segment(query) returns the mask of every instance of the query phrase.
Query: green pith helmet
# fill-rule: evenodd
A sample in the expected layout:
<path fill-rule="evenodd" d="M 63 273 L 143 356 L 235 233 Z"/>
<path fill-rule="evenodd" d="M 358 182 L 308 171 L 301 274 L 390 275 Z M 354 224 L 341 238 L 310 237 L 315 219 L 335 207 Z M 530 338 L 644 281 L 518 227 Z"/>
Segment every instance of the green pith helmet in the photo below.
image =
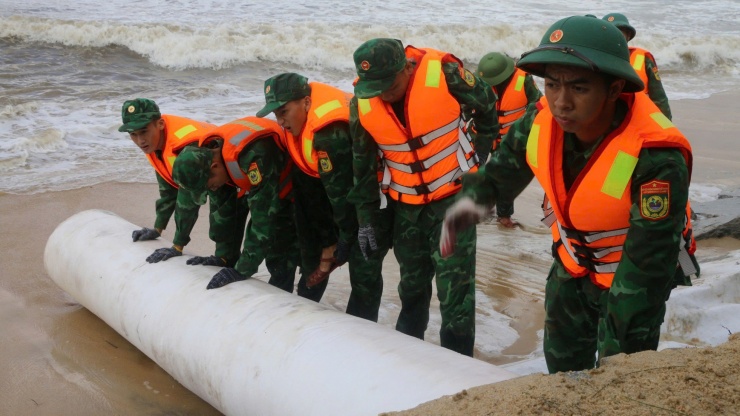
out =
<path fill-rule="evenodd" d="M 621 30 L 625 30 L 631 34 L 627 40 L 629 41 L 635 37 L 636 33 L 636 29 L 632 26 L 630 24 L 626 16 L 622 14 L 618 13 L 611 13 L 606 15 L 601 19 L 611 23 L 619 29 Z"/>
<path fill-rule="evenodd" d="M 477 70 L 478 76 L 491 86 L 495 86 L 501 83 L 510 77 L 515 72 L 515 64 L 513 59 L 507 55 L 496 52 L 486 54 L 482 57 L 478 65 Z"/>
<path fill-rule="evenodd" d="M 584 16 L 572 16 L 558 21 L 549 28 L 543 37 L 539 46 L 523 54 L 515 66 L 537 76 L 544 77 L 546 64 L 570 65 L 608 74 L 626 80 L 623 92 L 635 92 L 640 91 L 644 88 L 644 84 L 630 64 L 630 57 L 626 39 L 615 26 L 605 21 Z"/>

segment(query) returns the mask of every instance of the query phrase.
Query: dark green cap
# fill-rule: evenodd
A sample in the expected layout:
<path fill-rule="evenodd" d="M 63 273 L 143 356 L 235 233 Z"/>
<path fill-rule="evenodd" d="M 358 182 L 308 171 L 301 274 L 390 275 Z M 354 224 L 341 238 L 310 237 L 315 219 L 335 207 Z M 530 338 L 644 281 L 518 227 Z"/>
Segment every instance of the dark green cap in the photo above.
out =
<path fill-rule="evenodd" d="M 623 92 L 635 92 L 640 91 L 644 88 L 644 84 L 630 63 L 630 56 L 626 40 L 620 31 L 613 25 L 602 20 L 584 16 L 573 16 L 560 20 L 551 26 L 543 37 L 538 47 L 523 54 L 515 66 L 540 77 L 545 77 L 545 65 L 550 64 L 556 64 L 576 66 L 611 75 L 626 81 Z"/>
<path fill-rule="evenodd" d="M 161 115 L 159 108 L 156 103 L 152 100 L 144 98 L 135 98 L 137 99 L 124 101 L 121 112 L 123 124 L 118 129 L 119 132 L 132 132 L 144 128 L 153 120 L 159 119 Z"/>
<path fill-rule="evenodd" d="M 611 23 L 621 30 L 625 30 L 630 33 L 628 41 L 634 38 L 636 34 L 636 29 L 632 26 L 630 24 L 626 16 L 622 14 L 618 13 L 611 13 L 606 15 L 601 19 Z"/>
<path fill-rule="evenodd" d="M 495 86 L 501 83 L 510 77 L 515 72 L 515 64 L 513 59 L 507 55 L 496 52 L 492 52 L 483 56 L 479 62 L 477 70 L 479 77 L 491 86 Z"/>
<path fill-rule="evenodd" d="M 376 38 L 363 43 L 353 54 L 358 80 L 354 88 L 355 95 L 359 98 L 370 98 L 378 96 L 392 85 L 397 74 L 401 72 L 407 63 L 403 45 L 400 40 L 387 38 Z"/>
<path fill-rule="evenodd" d="M 307 78 L 295 73 L 283 73 L 265 80 L 264 87 L 266 105 L 256 113 L 256 117 L 263 117 L 283 106 L 288 102 L 302 98 L 311 95 L 311 90 Z"/>
<path fill-rule="evenodd" d="M 212 149 L 193 146 L 186 146 L 175 159 L 172 176 L 174 181 L 179 186 L 178 192 L 189 192 L 195 202 L 199 205 L 205 204 L 207 193 L 207 184 L 210 174 L 210 168 L 213 158 L 213 153 Z"/>

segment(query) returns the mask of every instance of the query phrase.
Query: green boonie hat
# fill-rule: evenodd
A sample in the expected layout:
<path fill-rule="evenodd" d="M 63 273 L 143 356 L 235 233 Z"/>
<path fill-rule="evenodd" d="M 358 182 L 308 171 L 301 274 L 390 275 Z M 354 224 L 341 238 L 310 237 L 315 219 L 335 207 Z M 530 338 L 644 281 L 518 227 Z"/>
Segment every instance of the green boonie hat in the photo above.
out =
<path fill-rule="evenodd" d="M 628 41 L 634 38 L 636 34 L 636 29 L 632 26 L 630 24 L 626 16 L 622 14 L 618 13 L 611 13 L 606 15 L 601 19 L 611 23 L 619 29 L 628 31 L 630 34 Z"/>
<path fill-rule="evenodd" d="M 359 78 L 354 88 L 355 96 L 363 99 L 376 97 L 389 88 L 393 83 L 397 74 L 401 72 L 406 65 L 407 61 L 402 42 L 396 39 L 384 38 L 376 38 L 365 42 L 354 52 L 353 57 L 357 74 Z"/>
<path fill-rule="evenodd" d="M 558 21 L 549 28 L 541 41 L 539 46 L 523 54 L 515 66 L 540 77 L 545 77 L 545 65 L 550 64 L 571 65 L 609 74 L 626 81 L 623 92 L 635 92 L 640 91 L 644 88 L 644 84 L 631 65 L 626 39 L 616 27 L 601 20 L 583 16 L 572 16 Z"/>
<path fill-rule="evenodd" d="M 288 102 L 302 98 L 311 95 L 311 90 L 307 78 L 295 73 L 284 73 L 272 77 L 266 80 L 264 84 L 264 89 L 266 105 L 256 113 L 256 117 L 263 117 L 283 106 Z"/>
<path fill-rule="evenodd" d="M 213 151 L 208 148 L 204 148 L 193 146 L 186 146 L 175 159 L 172 176 L 174 181 L 179 187 L 178 192 L 182 191 L 189 192 L 195 202 L 199 205 L 205 204 L 207 193 L 207 184 L 210 174 L 210 168 L 213 157 Z"/>
<path fill-rule="evenodd" d="M 137 98 L 133 100 L 128 100 L 124 102 L 121 113 L 123 124 L 118 129 L 119 132 L 132 132 L 144 128 L 153 120 L 161 118 L 161 114 L 159 108 L 156 103 L 152 100 L 144 98 Z"/>
<path fill-rule="evenodd" d="M 513 59 L 507 55 L 496 52 L 492 52 L 483 56 L 479 62 L 477 70 L 479 77 L 491 86 L 495 86 L 500 84 L 511 76 L 515 70 L 515 64 Z"/>

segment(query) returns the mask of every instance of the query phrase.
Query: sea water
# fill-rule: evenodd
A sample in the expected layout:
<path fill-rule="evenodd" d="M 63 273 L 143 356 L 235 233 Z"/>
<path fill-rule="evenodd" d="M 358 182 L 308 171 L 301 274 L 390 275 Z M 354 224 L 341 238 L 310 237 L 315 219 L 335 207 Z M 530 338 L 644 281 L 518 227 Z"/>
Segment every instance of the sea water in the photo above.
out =
<path fill-rule="evenodd" d="M 174 1 L 136 0 L 80 1 L 0 0 L 0 192 L 25 194 L 77 188 L 107 181 L 155 183 L 154 173 L 141 153 L 118 128 L 121 123 L 121 104 L 134 97 L 154 98 L 164 113 L 186 116 L 216 124 L 253 114 L 263 105 L 263 81 L 276 73 L 292 71 L 351 92 L 354 75 L 352 53 L 362 42 L 375 37 L 393 37 L 415 46 L 436 48 L 453 53 L 473 70 L 481 56 L 491 51 L 501 51 L 515 57 L 536 46 L 548 26 L 556 20 L 570 15 L 624 13 L 638 32 L 631 44 L 649 49 L 656 57 L 669 99 L 704 98 L 715 92 L 738 89 L 740 85 L 740 1 L 613 1 L 609 2 L 525 0 L 432 2 L 428 0 L 374 1 L 283 0 L 257 1 L 178 0 Z"/>

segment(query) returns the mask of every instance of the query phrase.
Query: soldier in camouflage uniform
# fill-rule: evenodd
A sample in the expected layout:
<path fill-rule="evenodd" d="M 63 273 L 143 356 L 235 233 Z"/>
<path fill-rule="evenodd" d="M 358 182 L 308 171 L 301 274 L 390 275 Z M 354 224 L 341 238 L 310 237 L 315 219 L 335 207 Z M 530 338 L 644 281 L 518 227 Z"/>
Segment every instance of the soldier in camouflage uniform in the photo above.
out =
<path fill-rule="evenodd" d="M 461 250 L 452 258 L 442 259 L 437 251 L 444 211 L 453 203 L 460 188 L 460 176 L 464 171 L 476 169 L 478 158 L 486 160 L 499 129 L 495 106 L 496 96 L 490 87 L 464 68 L 461 62 L 451 54 L 430 49 L 404 48 L 400 40 L 380 38 L 365 42 L 353 53 L 358 79 L 350 106 L 350 125 L 353 137 L 355 186 L 349 196 L 357 207 L 360 226 L 358 237 L 365 252 L 371 252 L 379 229 L 387 226 L 374 215 L 385 196 L 379 192 L 377 151 L 383 151 L 381 187 L 394 207 L 393 241 L 394 253 L 400 266 L 400 283 L 398 289 L 402 307 L 396 326 L 397 331 L 422 339 L 428 324 L 433 280 L 435 276 L 442 318 L 440 336 L 441 346 L 469 356 L 473 356 L 475 335 L 475 261 L 476 235 L 474 227 L 465 231 L 460 239 Z M 472 146 L 462 131 L 465 121 L 462 114 L 472 114 L 478 134 L 476 142 Z"/>
<path fill-rule="evenodd" d="M 480 78 L 491 86 L 498 97 L 497 106 L 497 112 L 499 117 L 500 131 L 494 142 L 493 151 L 497 149 L 503 136 L 507 133 L 511 125 L 520 117 L 524 115 L 527 107 L 536 103 L 541 98 L 542 94 L 531 76 L 516 68 L 514 60 L 506 54 L 495 52 L 491 52 L 482 57 L 477 68 L 477 73 Z M 513 228 L 519 224 L 511 218 L 514 212 L 514 206 L 513 201 L 498 200 L 496 204 L 497 222 L 507 228 Z"/>
<path fill-rule="evenodd" d="M 543 207 L 546 223 L 552 228 L 554 262 L 548 276 L 545 291 L 545 312 L 544 353 L 550 373 L 594 368 L 597 357 L 657 349 L 667 299 L 675 285 L 690 285 L 689 275 L 698 273 L 687 210 L 691 165 L 691 150 L 687 140 L 644 94 L 636 93 L 644 85 L 630 65 L 627 44 L 616 27 L 594 18 L 575 16 L 561 20 L 549 28 L 538 47 L 522 55 L 516 66 L 545 79 L 545 99 L 514 124 L 489 162 L 478 172 L 464 177 L 463 197 L 446 215 L 441 249 L 445 255 L 454 252 L 456 234 L 477 221 L 498 198 L 514 198 L 536 177 L 547 193 Z"/>
<path fill-rule="evenodd" d="M 198 146 L 192 145 L 184 148 L 174 163 L 173 177 L 183 195 L 177 203 L 187 208 L 204 204 L 207 192 L 222 191 L 239 192 L 238 202 L 242 221 L 238 230 L 244 230 L 243 252 L 234 266 L 221 269 L 207 285 L 207 289 L 219 288 L 230 283 L 251 278 L 264 259 L 271 276 L 268 283 L 289 292 L 293 291 L 295 280 L 295 271 L 301 258 L 296 237 L 293 207 L 288 192 L 291 184 L 285 170 L 290 168 L 288 160 L 280 146 L 280 131 L 276 124 L 272 130 L 270 125 L 253 117 L 246 117 L 226 124 L 215 130 Z M 324 290 L 308 289 L 303 278 L 298 284 L 298 295 L 316 301 L 320 300 Z M 219 233 L 233 234 L 236 230 L 220 227 L 210 229 L 211 237 L 217 238 Z M 232 152 L 224 145 L 225 141 L 233 143 L 246 142 L 241 150 L 237 149 Z M 227 266 L 212 257 L 197 263 L 206 265 Z M 246 212 L 251 212 L 251 218 L 246 223 Z"/>
<path fill-rule="evenodd" d="M 330 272 L 347 261 L 352 289 L 348 302 L 346 313 L 377 322 L 383 286 L 382 273 L 382 261 L 390 247 L 381 238 L 379 251 L 365 261 L 357 241 L 358 224 L 354 205 L 347 200 L 347 192 L 352 188 L 352 141 L 347 123 L 349 94 L 325 84 L 314 82 L 309 83 L 305 77 L 294 73 L 283 73 L 275 76 L 265 81 L 265 107 L 256 114 L 260 118 L 273 112 L 286 133 L 286 145 L 295 165 L 292 177 L 297 209 L 304 217 L 299 218 L 298 231 L 304 249 L 302 270 L 314 270 L 308 278 L 308 286 L 326 288 Z"/>
<path fill-rule="evenodd" d="M 159 248 L 146 259 L 148 263 L 154 263 L 182 255 L 183 247 L 190 242 L 190 233 L 197 219 L 199 206 L 177 203 L 182 196 L 172 178 L 172 162 L 185 145 L 196 143 L 204 133 L 215 127 L 214 125 L 172 115 L 162 114 L 154 101 L 144 98 L 139 98 L 125 101 L 122 108 L 122 125 L 117 130 L 128 133 L 133 142 L 144 152 L 155 170 L 158 184 L 160 197 L 156 202 L 156 219 L 153 228 L 143 228 L 132 233 L 133 242 L 153 240 L 159 237 L 174 213 L 176 228 L 172 247 Z M 214 191 L 209 191 L 211 238 L 216 244 L 215 255 L 208 257 L 197 257 L 188 260 L 188 264 L 197 264 L 218 259 L 219 265 L 233 266 L 239 257 L 239 248 L 242 237 L 241 232 L 232 232 L 242 224 L 248 213 L 238 208 L 235 190 L 225 188 Z"/>
<path fill-rule="evenodd" d="M 641 48 L 630 47 L 631 62 L 633 60 L 633 67 L 646 85 L 643 92 L 647 93 L 650 98 L 668 119 L 672 119 L 671 112 L 668 99 L 662 84 L 656 61 L 651 53 Z M 627 18 L 623 14 L 615 13 L 611 13 L 604 16 L 602 19 L 615 25 L 622 33 L 628 42 L 632 40 L 636 34 L 636 29 L 629 22 Z"/>

